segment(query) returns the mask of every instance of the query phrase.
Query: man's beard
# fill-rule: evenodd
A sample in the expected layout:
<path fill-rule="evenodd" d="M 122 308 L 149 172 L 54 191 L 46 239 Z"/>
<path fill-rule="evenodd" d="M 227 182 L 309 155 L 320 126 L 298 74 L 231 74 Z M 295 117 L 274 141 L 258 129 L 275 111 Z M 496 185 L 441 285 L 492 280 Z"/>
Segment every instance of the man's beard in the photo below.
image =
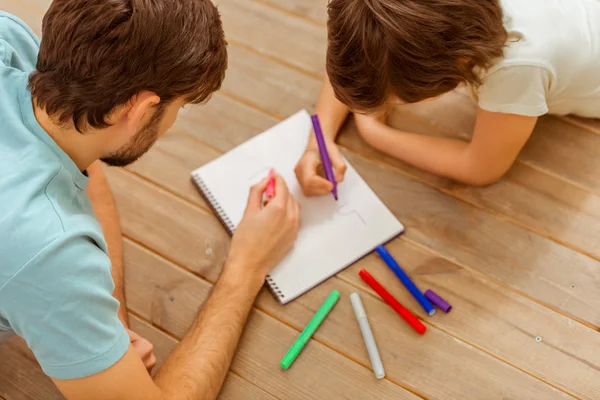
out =
<path fill-rule="evenodd" d="M 127 144 L 115 152 L 100 159 L 110 166 L 123 167 L 127 166 L 136 161 L 152 147 L 157 141 L 159 134 L 159 128 L 164 112 L 164 108 L 159 105 L 151 119 L 133 138 L 131 142 Z"/>

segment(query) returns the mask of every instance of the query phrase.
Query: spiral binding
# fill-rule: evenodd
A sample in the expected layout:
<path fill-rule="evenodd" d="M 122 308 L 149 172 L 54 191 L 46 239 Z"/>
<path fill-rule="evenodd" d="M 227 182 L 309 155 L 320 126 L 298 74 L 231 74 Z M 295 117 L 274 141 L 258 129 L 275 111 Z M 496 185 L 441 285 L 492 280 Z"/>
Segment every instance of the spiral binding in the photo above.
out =
<path fill-rule="evenodd" d="M 194 182 L 214 210 L 218 215 L 223 223 L 226 227 L 232 236 L 236 228 L 233 223 L 209 188 L 201 177 L 198 174 L 194 173 L 192 175 Z M 270 275 L 267 275 L 266 281 L 272 293 L 277 297 L 283 300 L 285 296 Z"/>
<path fill-rule="evenodd" d="M 235 232 L 235 227 L 233 223 L 224 210 L 202 178 L 198 174 L 193 174 L 194 180 L 200 190 L 212 207 L 213 209 L 218 215 L 223 223 L 227 228 L 231 235 Z"/>

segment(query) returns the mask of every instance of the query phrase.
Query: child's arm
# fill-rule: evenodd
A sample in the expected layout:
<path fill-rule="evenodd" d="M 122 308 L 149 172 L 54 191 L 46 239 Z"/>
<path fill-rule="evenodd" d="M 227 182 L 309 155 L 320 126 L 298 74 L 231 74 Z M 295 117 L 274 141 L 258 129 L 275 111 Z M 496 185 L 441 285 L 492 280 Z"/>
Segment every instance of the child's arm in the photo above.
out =
<path fill-rule="evenodd" d="M 335 144 L 335 139 L 339 131 L 346 119 L 349 113 L 349 109 L 336 98 L 332 87 L 328 78 L 326 78 L 321 90 L 316 109 L 324 135 L 328 152 L 332 163 L 337 183 L 343 181 L 346 166 L 341 154 Z M 323 177 L 317 173 L 321 165 L 321 161 L 315 135 L 311 134 L 305 153 L 298 163 L 295 170 L 297 178 L 301 185 L 305 194 L 311 196 L 328 194 L 332 189 L 333 185 Z"/>
<path fill-rule="evenodd" d="M 472 185 L 486 185 L 495 182 L 507 172 L 530 136 L 538 118 L 512 114 L 494 113 L 479 109 L 472 142 L 466 142 L 456 139 L 429 136 L 399 131 L 388 126 L 373 116 L 355 115 L 358 129 L 367 142 L 379 150 L 426 171 Z"/>

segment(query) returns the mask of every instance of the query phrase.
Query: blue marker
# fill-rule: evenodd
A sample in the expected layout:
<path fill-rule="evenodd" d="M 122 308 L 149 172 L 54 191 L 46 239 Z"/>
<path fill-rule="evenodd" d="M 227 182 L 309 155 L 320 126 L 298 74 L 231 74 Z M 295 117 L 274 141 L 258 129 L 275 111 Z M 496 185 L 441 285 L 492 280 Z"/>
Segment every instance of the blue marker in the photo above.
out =
<path fill-rule="evenodd" d="M 432 304 L 423 294 L 409 277 L 402 269 L 388 251 L 387 251 L 383 245 L 377 247 L 376 251 L 398 278 L 428 314 L 430 316 L 434 315 L 436 311 Z"/>

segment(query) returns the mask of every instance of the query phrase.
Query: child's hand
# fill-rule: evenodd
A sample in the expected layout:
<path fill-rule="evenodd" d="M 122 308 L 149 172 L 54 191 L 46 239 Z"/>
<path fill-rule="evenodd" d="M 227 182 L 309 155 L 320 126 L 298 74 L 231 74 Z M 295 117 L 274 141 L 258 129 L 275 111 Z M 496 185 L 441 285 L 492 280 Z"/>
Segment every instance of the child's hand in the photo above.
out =
<path fill-rule="evenodd" d="M 327 180 L 324 176 L 323 168 L 318 147 L 316 144 L 310 144 L 295 168 L 295 173 L 305 196 L 314 196 L 325 195 L 329 193 L 333 190 L 333 184 Z M 342 182 L 347 168 L 341 153 L 335 143 L 326 139 L 326 145 L 333 168 L 336 181 L 338 184 Z"/>

